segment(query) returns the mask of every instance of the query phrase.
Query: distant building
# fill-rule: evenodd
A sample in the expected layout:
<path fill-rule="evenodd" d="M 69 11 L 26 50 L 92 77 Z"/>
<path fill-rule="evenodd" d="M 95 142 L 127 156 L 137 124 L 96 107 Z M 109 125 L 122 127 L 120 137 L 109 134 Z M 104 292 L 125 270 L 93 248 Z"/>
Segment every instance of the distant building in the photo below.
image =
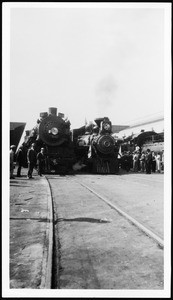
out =
<path fill-rule="evenodd" d="M 16 145 L 16 150 L 18 146 L 22 135 L 25 127 L 26 125 L 26 123 L 14 122 L 10 122 L 10 145 Z"/>
<path fill-rule="evenodd" d="M 153 131 L 157 133 L 164 133 L 164 117 L 162 116 L 160 117 L 149 119 L 143 120 L 137 123 L 130 125 L 127 127 L 119 131 L 118 137 L 127 137 L 132 135 L 137 134 L 141 132 L 149 131 Z"/>
<path fill-rule="evenodd" d="M 112 132 L 114 133 L 118 133 L 123 130 L 129 128 L 129 126 L 127 125 L 112 125 Z"/>

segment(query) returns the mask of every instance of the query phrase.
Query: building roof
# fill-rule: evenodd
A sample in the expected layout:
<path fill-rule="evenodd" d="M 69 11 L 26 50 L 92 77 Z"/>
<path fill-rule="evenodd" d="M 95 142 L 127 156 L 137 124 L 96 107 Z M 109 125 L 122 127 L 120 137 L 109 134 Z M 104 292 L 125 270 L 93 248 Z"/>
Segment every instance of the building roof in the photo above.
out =
<path fill-rule="evenodd" d="M 26 125 L 26 123 L 22 122 L 10 122 L 10 145 L 12 145 L 12 144 L 16 146 L 16 150 L 18 146 L 23 133 L 24 129 Z"/>

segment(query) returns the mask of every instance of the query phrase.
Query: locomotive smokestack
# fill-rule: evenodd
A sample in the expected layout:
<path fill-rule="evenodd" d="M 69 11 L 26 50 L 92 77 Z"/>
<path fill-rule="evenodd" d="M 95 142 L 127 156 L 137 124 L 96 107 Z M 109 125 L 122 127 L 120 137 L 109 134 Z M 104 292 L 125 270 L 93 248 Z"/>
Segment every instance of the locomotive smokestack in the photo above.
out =
<path fill-rule="evenodd" d="M 57 114 L 57 108 L 53 107 L 51 107 L 47 110 L 49 111 L 49 115 L 53 115 L 56 116 Z"/>

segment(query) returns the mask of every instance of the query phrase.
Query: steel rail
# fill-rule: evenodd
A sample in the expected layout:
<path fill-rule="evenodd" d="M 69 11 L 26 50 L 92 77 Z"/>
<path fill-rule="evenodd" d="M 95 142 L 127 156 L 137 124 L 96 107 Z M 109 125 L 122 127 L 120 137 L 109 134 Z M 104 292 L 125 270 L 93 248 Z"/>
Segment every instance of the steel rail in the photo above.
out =
<path fill-rule="evenodd" d="M 124 217 L 128 220 L 138 228 L 155 241 L 156 241 L 159 246 L 163 249 L 164 247 L 164 242 L 159 236 L 149 229 L 147 228 L 135 219 L 125 212 L 115 205 L 110 202 L 109 200 L 102 196 L 92 189 L 86 185 L 76 180 L 75 181 L 79 184 L 87 189 L 92 193 L 105 202 L 112 208 L 115 210 Z"/>
<path fill-rule="evenodd" d="M 42 269 L 41 286 L 40 288 L 45 289 L 51 289 L 52 283 L 52 275 L 53 255 L 53 223 L 54 219 L 53 214 L 53 202 L 52 193 L 51 189 L 50 184 L 47 177 L 45 176 L 44 176 L 46 184 L 47 184 L 47 189 L 49 192 L 47 196 L 48 213 L 47 218 L 48 222 L 47 223 L 46 231 L 47 247 L 45 247 L 44 252 L 42 265 L 43 265 Z"/>

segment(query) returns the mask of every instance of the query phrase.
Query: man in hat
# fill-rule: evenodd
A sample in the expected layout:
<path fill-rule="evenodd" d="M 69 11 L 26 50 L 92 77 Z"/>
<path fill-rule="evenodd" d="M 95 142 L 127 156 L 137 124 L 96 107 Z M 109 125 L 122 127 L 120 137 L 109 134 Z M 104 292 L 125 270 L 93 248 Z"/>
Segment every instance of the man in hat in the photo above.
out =
<path fill-rule="evenodd" d="M 16 146 L 15 145 L 11 145 L 10 148 L 10 179 L 14 179 L 16 177 L 13 176 L 14 168 L 14 158 Z"/>
<path fill-rule="evenodd" d="M 44 174 L 45 165 L 45 161 L 44 148 L 41 148 L 41 150 L 37 155 L 37 161 L 38 171 L 38 175 L 42 176 L 43 172 Z"/>
<path fill-rule="evenodd" d="M 27 178 L 29 179 L 33 179 L 32 175 L 34 167 L 36 167 L 36 155 L 35 148 L 35 144 L 33 143 L 27 153 L 28 171 Z"/>

